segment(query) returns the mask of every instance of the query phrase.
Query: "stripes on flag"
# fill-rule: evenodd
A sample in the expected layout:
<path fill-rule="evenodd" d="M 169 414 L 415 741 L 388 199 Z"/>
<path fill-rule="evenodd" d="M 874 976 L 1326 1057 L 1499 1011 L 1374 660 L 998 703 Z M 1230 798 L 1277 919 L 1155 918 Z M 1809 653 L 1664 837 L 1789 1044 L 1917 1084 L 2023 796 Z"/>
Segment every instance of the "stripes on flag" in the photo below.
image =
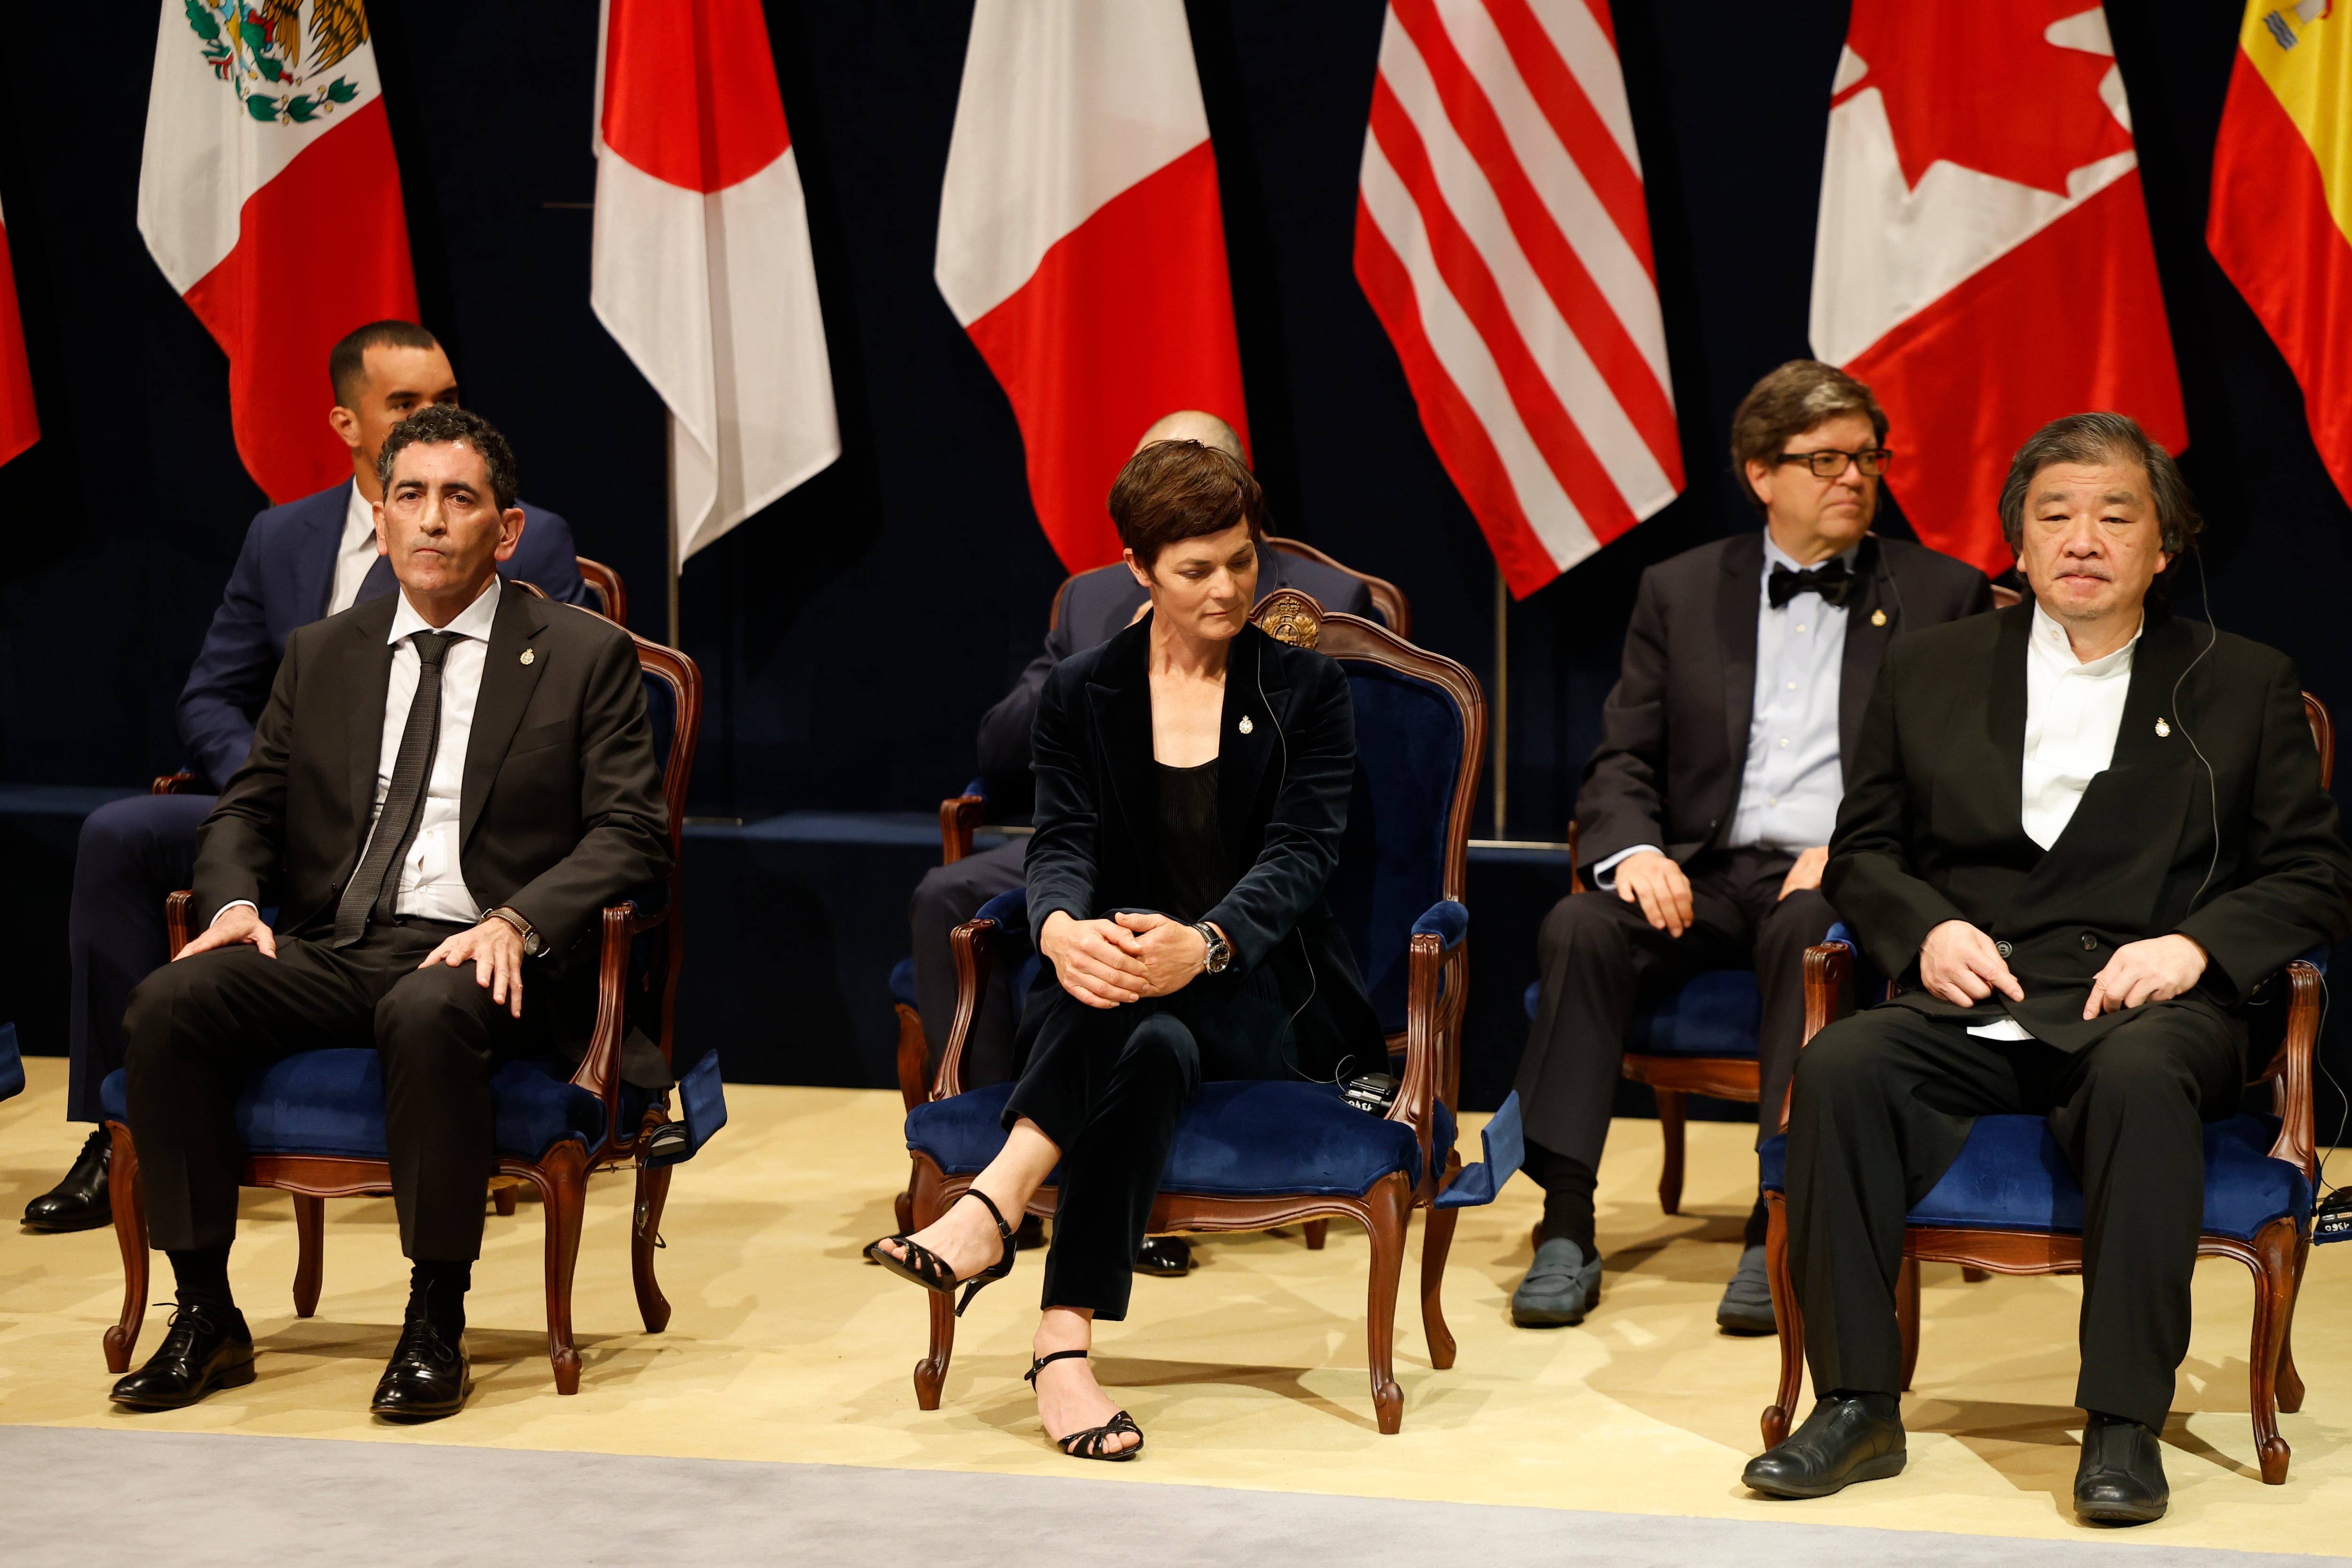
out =
<path fill-rule="evenodd" d="M 1388 8 L 1361 172 L 1355 263 L 1358 279 L 1398 352 L 1433 447 L 1485 531 L 1513 593 L 1523 597 L 1671 501 L 1685 485 L 1649 239 L 1639 161 L 1604 0 L 1393 0 Z"/>

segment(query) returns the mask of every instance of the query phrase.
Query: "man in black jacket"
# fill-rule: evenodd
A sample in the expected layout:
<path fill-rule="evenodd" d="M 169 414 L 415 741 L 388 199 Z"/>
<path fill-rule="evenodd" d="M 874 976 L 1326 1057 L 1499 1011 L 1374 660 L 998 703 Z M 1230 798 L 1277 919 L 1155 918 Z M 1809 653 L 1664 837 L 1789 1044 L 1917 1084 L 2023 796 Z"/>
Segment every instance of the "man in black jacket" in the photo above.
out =
<path fill-rule="evenodd" d="M 2273 649 L 2168 615 L 2147 594 L 2200 527 L 2187 488 L 2169 457 L 2125 416 L 2092 413 L 2053 422 L 2019 450 L 2000 500 L 2000 520 L 2036 602 L 1905 639 L 1890 655 L 1866 720 L 1824 883 L 1868 953 L 1900 986 L 1894 1002 L 1830 1026 L 1800 1056 L 1787 1163 L 1790 1264 L 1819 1405 L 1796 1434 L 1748 1466 L 1747 1484 L 1776 1496 L 1817 1497 L 1904 1468 L 1900 1344 L 1894 1296 L 1907 1208 L 1940 1180 L 1979 1114 L 2042 1113 L 2084 1190 L 2084 1288 L 2076 1400 L 2087 1415 L 2074 1500 L 2084 1518 L 2119 1524 L 2159 1518 L 2169 1500 L 2157 1444 L 2189 1334 L 2191 1276 L 2204 1202 L 2200 1122 L 2232 1114 L 2247 1071 L 2245 1026 L 2232 1010 L 2286 962 L 2352 927 L 2352 874 L 2289 659 Z"/>
<path fill-rule="evenodd" d="M 1760 1121 L 1773 1127 L 1802 1032 L 1801 955 L 1836 919 L 1817 889 L 1852 744 L 1884 651 L 1895 635 L 1991 607 L 1983 574 L 1919 545 L 1869 533 L 1886 463 L 1886 417 L 1865 386 L 1826 363 L 1795 360 L 1759 380 L 1734 415 L 1730 456 L 1766 528 L 1689 551 L 1643 574 L 1622 668 L 1578 801 L 1579 870 L 1591 888 L 1555 905 L 1539 935 L 1541 994 L 1516 1082 L 1526 1119 L 1527 1170 L 1547 1193 L 1535 1260 L 1513 1298 L 1514 1321 L 1530 1327 L 1577 1323 L 1597 1303 L 1601 1274 L 1592 1198 L 1631 1018 L 1706 970 L 1753 966 L 1760 992 Z M 1760 1197 L 1717 1321 L 1731 1332 L 1772 1332 Z"/>
<path fill-rule="evenodd" d="M 452 406 L 431 406 L 396 426 L 383 447 L 377 525 L 402 591 L 293 632 L 248 753 L 201 830 L 194 869 L 194 939 L 133 992 L 127 1016 L 127 1111 L 140 1148 L 151 1238 L 173 1261 L 179 1307 L 161 1349 L 111 1395 L 131 1409 L 175 1408 L 252 1378 L 253 1342 L 227 1287 L 240 1163 L 235 1103 L 250 1072 L 291 1053 L 337 1047 L 373 1047 L 383 1064 L 386 1144 L 404 1250 L 415 1263 L 407 1322 L 371 1407 L 403 1420 L 452 1415 L 467 1394 L 463 1300 L 481 1237 L 484 1182 L 494 1167 L 490 1074 L 500 1060 L 559 1051 L 593 1020 L 598 911 L 667 875 L 667 817 L 633 639 L 603 617 L 502 586 L 496 572 L 523 529 L 509 449 L 488 421 Z"/>

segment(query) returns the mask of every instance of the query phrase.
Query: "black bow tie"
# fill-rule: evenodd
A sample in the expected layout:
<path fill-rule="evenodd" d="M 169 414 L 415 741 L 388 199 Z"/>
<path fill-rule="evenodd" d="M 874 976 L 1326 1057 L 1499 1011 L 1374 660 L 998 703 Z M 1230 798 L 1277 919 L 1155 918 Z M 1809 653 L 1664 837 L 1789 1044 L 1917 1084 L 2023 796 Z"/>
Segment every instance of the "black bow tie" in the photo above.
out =
<path fill-rule="evenodd" d="M 1843 606 L 1853 582 L 1843 559 L 1833 558 L 1816 569 L 1796 572 L 1776 564 L 1768 578 L 1768 601 L 1773 609 L 1784 608 L 1793 597 L 1804 593 L 1815 593 L 1830 606 Z"/>

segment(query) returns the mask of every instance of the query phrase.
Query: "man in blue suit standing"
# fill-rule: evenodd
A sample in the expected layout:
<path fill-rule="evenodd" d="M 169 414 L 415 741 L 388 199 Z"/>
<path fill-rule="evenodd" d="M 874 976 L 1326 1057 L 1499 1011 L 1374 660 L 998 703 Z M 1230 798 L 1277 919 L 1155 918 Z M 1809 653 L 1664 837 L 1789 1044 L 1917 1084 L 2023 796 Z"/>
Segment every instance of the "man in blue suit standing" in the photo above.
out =
<path fill-rule="evenodd" d="M 395 581 L 375 539 L 376 458 L 390 429 L 425 405 L 458 403 L 457 379 L 438 341 L 419 324 L 385 320 L 352 331 L 330 353 L 329 372 L 334 400 L 328 422 L 352 455 L 352 479 L 256 515 L 176 709 L 197 789 L 216 790 L 244 761 L 289 635 L 299 626 L 395 591 Z M 100 1122 L 100 1086 L 124 1060 L 123 1013 L 132 986 L 165 961 L 163 900 L 192 876 L 196 828 L 215 804 L 213 793 L 136 796 L 110 804 L 87 817 L 79 838 L 68 924 L 71 969 L 69 1120 Z M 93 1131 L 60 1184 L 27 1205 L 23 1225 L 36 1231 L 77 1231 L 110 1224 L 108 1140 L 101 1127 Z M 556 515 L 520 502 L 526 523 L 515 553 L 499 570 L 567 603 L 595 606 L 578 570 L 570 527 Z"/>

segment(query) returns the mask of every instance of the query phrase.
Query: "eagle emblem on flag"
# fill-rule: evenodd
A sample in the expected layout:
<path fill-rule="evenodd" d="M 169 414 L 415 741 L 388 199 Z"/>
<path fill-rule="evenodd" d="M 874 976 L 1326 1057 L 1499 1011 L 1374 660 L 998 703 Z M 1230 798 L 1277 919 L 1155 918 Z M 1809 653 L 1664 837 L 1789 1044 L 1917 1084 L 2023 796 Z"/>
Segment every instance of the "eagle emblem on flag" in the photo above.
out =
<path fill-rule="evenodd" d="M 234 88 L 252 119 L 268 123 L 310 124 L 358 98 L 360 88 L 345 76 L 329 74 L 369 37 L 362 0 L 310 0 L 308 27 L 303 26 L 304 0 L 184 0 L 186 16 L 216 78 Z"/>

